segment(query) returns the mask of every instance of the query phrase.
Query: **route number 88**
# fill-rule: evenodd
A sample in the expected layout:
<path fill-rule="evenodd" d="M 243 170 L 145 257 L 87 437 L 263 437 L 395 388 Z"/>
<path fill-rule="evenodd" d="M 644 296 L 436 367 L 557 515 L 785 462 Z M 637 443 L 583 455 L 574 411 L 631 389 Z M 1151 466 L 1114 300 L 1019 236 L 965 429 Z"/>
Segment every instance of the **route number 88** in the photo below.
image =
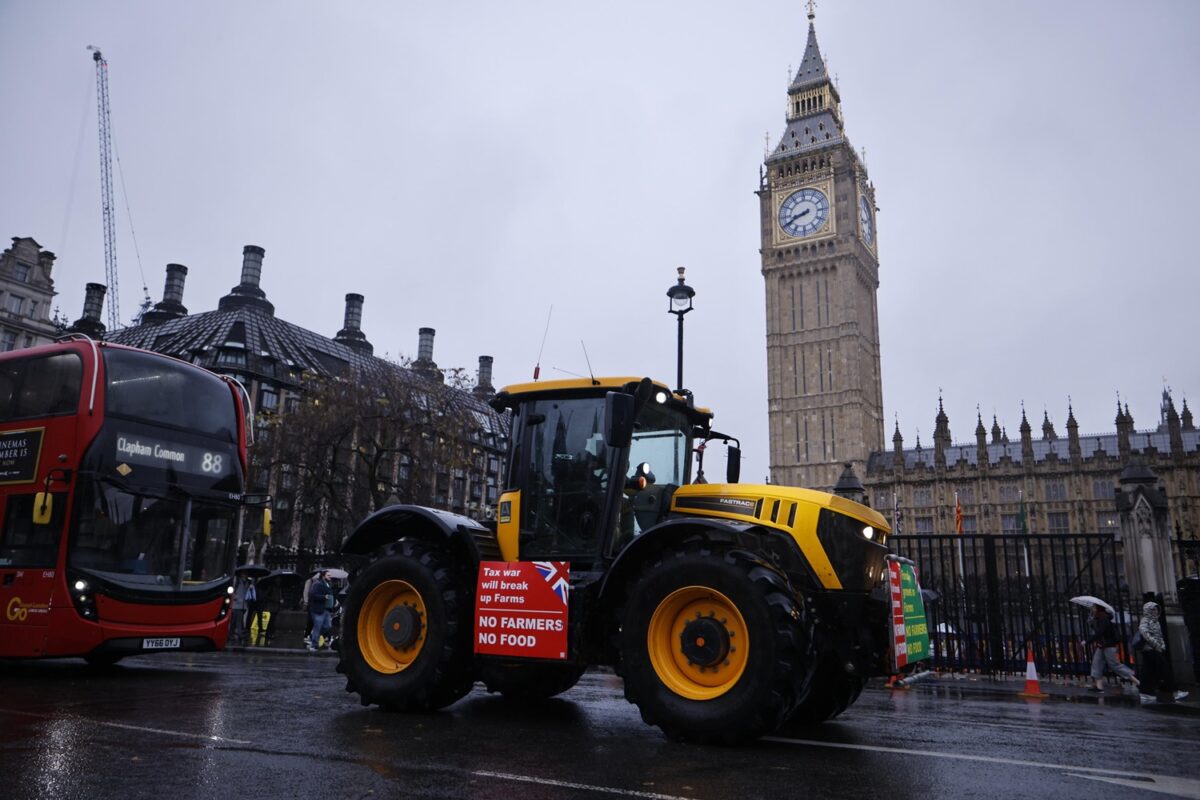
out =
<path fill-rule="evenodd" d="M 223 455 L 205 452 L 201 464 L 201 471 L 208 473 L 221 473 L 223 464 Z"/>

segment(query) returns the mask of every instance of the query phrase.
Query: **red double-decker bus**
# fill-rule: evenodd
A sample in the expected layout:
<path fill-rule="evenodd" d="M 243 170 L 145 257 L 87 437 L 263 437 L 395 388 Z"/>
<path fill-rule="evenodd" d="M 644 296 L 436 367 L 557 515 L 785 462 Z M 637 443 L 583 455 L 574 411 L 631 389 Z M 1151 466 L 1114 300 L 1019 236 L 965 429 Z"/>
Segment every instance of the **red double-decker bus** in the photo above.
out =
<path fill-rule="evenodd" d="M 126 656 L 160 651 L 221 649 L 228 631 L 239 510 L 244 503 L 249 400 L 242 385 L 190 364 L 163 355 L 74 336 L 49 345 L 0 355 L 0 659 L 81 656 L 94 665 L 111 664 Z"/>

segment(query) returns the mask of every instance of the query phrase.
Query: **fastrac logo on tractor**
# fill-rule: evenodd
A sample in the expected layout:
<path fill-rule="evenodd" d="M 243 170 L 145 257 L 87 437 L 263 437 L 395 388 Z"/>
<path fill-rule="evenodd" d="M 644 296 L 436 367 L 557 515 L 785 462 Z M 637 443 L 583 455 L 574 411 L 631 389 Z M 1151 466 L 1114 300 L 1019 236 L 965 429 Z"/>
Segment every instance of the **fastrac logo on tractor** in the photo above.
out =
<path fill-rule="evenodd" d="M 486 523 L 413 505 L 383 508 L 364 520 L 345 544 L 345 552 L 372 556 L 353 582 L 347 599 L 338 669 L 362 703 L 418 712 L 450 705 L 481 681 L 492 691 L 527 700 L 552 697 L 571 688 L 589 666 L 609 665 L 623 678 L 626 698 L 670 737 L 697 742 L 741 742 L 770 733 L 790 721 L 821 721 L 840 714 L 858 697 L 866 678 L 895 671 L 896 643 L 885 519 L 876 511 L 840 497 L 800 488 L 737 484 L 741 456 L 734 437 L 711 430 L 712 413 L 649 378 L 621 377 L 510 385 L 492 403 L 512 413 L 507 478 L 494 521 Z M 730 446 L 726 484 L 693 482 L 693 453 L 701 475 L 704 443 L 716 439 Z"/>

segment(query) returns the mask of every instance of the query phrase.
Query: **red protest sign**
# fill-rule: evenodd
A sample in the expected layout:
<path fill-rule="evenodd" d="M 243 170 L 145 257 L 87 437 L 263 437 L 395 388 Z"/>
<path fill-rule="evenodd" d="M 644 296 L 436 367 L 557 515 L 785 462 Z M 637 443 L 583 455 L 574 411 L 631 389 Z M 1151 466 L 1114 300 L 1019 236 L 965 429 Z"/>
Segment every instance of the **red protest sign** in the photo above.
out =
<path fill-rule="evenodd" d="M 567 632 L 569 585 L 569 562 L 480 562 L 476 591 L 474 651 L 479 654 L 562 660 L 567 658 Z"/>
<path fill-rule="evenodd" d="M 900 564 L 893 561 L 888 563 L 889 577 L 889 590 L 891 602 L 892 618 L 892 647 L 893 665 L 897 670 L 907 665 L 908 661 L 906 635 L 906 628 L 904 614 Z"/>

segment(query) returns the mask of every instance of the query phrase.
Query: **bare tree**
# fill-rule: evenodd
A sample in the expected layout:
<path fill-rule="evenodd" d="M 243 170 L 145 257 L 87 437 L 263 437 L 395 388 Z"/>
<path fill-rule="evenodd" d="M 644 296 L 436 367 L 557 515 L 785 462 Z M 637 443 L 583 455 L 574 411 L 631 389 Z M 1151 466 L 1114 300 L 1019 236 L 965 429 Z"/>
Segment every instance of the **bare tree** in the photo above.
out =
<path fill-rule="evenodd" d="M 378 360 L 376 368 L 347 378 L 313 377 L 306 382 L 303 396 L 292 409 L 269 418 L 265 446 L 256 449 L 257 468 L 277 474 L 280 493 L 290 495 L 290 519 L 317 526 L 315 531 L 303 530 L 296 545 L 336 548 L 358 522 L 374 510 L 396 502 L 447 508 L 464 503 L 453 491 L 453 481 L 483 464 L 480 432 L 496 415 L 469 392 L 463 370 L 449 370 L 444 381 L 434 380 L 404 365 Z"/>

